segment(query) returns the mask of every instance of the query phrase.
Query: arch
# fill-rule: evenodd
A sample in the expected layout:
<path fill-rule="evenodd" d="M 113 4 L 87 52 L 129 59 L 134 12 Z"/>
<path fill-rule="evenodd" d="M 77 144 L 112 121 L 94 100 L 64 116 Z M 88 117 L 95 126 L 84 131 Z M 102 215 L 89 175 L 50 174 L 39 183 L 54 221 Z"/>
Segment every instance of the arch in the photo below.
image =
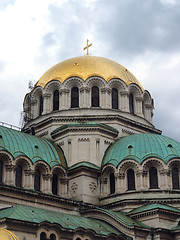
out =
<path fill-rule="evenodd" d="M 118 90 L 116 88 L 112 88 L 112 100 L 111 98 L 112 102 L 112 109 L 118 109 L 119 107 L 119 103 Z"/>
<path fill-rule="evenodd" d="M 172 188 L 175 189 L 179 189 L 180 185 L 179 187 L 179 169 L 177 167 L 173 167 L 172 170 Z"/>
<path fill-rule="evenodd" d="M 44 233 L 43 231 L 40 235 L 40 240 L 46 240 L 47 239 L 45 231 Z"/>
<path fill-rule="evenodd" d="M 113 172 L 111 172 L 109 176 L 110 184 L 110 194 L 114 194 L 115 192 L 115 177 Z"/>
<path fill-rule="evenodd" d="M 54 195 L 58 195 L 58 178 L 57 174 L 53 174 L 52 181 L 52 192 Z"/>
<path fill-rule="evenodd" d="M 41 173 L 39 169 L 36 169 L 34 175 L 34 190 L 36 191 L 40 191 L 41 189 Z"/>
<path fill-rule="evenodd" d="M 0 181 L 2 184 L 3 180 L 3 161 L 0 160 Z"/>
<path fill-rule="evenodd" d="M 39 100 L 39 116 L 41 116 L 43 112 L 43 99 L 42 95 L 40 95 Z"/>
<path fill-rule="evenodd" d="M 72 88 L 71 91 L 71 108 L 75 108 L 79 107 L 79 91 L 78 86 L 77 88 L 76 86 Z"/>
<path fill-rule="evenodd" d="M 99 107 L 99 87 L 97 86 L 93 86 L 91 92 L 91 106 L 94 107 Z"/>
<path fill-rule="evenodd" d="M 59 91 L 57 90 L 56 89 L 53 93 L 53 111 L 59 110 Z"/>
<path fill-rule="evenodd" d="M 51 234 L 50 236 L 50 240 L 56 240 L 56 235 L 55 234 Z"/>
<path fill-rule="evenodd" d="M 129 110 L 131 114 L 134 114 L 134 97 L 133 93 L 130 93 L 129 96 Z"/>
<path fill-rule="evenodd" d="M 15 181 L 15 185 L 18 187 L 22 187 L 22 173 L 23 169 L 21 165 L 20 164 L 16 166 L 16 170 Z"/>
<path fill-rule="evenodd" d="M 152 189 L 158 189 L 158 175 L 157 168 L 155 167 L 151 167 L 149 170 L 149 188 Z"/>
<path fill-rule="evenodd" d="M 127 190 L 135 190 L 135 177 L 134 170 L 130 168 L 130 169 L 127 170 Z"/>

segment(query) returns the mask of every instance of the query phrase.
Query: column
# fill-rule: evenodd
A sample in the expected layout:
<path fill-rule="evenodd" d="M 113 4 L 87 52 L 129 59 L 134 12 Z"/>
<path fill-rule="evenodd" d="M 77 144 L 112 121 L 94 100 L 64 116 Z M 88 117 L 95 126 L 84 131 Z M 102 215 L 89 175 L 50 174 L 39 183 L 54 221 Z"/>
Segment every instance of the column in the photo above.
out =
<path fill-rule="evenodd" d="M 152 123 L 152 117 L 153 111 L 152 113 L 153 109 L 153 108 L 151 104 L 145 104 L 145 108 L 144 111 L 145 117 L 148 121 Z"/>
<path fill-rule="evenodd" d="M 33 178 L 34 180 L 33 175 L 33 171 L 31 170 L 24 170 L 25 175 L 24 182 L 24 188 L 31 189 L 35 188 L 34 187 L 34 185 Z"/>
<path fill-rule="evenodd" d="M 120 193 L 122 193 L 126 192 L 127 188 L 127 185 L 125 181 L 125 173 L 119 173 L 119 177 L 120 183 L 119 181 L 120 189 L 119 187 Z"/>
<path fill-rule="evenodd" d="M 59 195 L 63 197 L 68 197 L 68 179 L 66 178 L 62 178 L 64 179 L 60 179 L 60 186 Z"/>
<path fill-rule="evenodd" d="M 136 175 L 138 180 L 137 183 L 138 183 L 136 187 L 135 185 L 136 189 L 137 190 L 144 190 L 143 180 L 143 176 L 144 174 L 143 170 L 139 170 L 141 171 L 137 171 Z"/>
<path fill-rule="evenodd" d="M 12 165 L 8 165 L 4 166 L 6 167 L 6 172 L 5 177 L 6 175 L 5 184 L 10 185 L 15 185 L 15 172 L 16 166 Z"/>
<path fill-rule="evenodd" d="M 52 178 L 51 174 L 43 174 L 42 190 L 44 193 L 52 193 L 51 184 L 51 176 Z"/>
<path fill-rule="evenodd" d="M 30 109 L 31 113 L 31 118 L 33 119 L 37 117 L 38 117 L 39 113 L 38 110 L 39 112 L 38 105 L 38 101 L 36 100 L 31 100 L 31 104 L 30 102 L 31 106 L 31 111 Z"/>
<path fill-rule="evenodd" d="M 143 115 L 142 108 L 142 104 L 143 98 L 141 97 L 136 97 L 135 100 L 135 104 L 136 102 L 135 107 L 135 114 L 142 117 Z"/>
<path fill-rule="evenodd" d="M 124 91 L 120 93 L 121 95 L 121 102 L 120 100 L 121 106 L 120 107 L 121 111 L 128 112 L 129 112 L 129 95 L 127 91 Z"/>
<path fill-rule="evenodd" d="M 61 110 L 65 109 L 70 108 L 70 99 L 69 92 L 71 92 L 67 89 L 61 89 L 60 92 L 60 99 L 61 97 L 60 105 L 60 109 L 63 109 Z"/>
<path fill-rule="evenodd" d="M 51 95 L 51 94 L 46 93 L 44 94 L 43 95 L 43 102 L 44 100 L 43 105 L 43 114 L 46 114 L 52 111 L 52 107 L 53 103 L 51 102 L 50 104 L 50 100 L 52 100 Z"/>

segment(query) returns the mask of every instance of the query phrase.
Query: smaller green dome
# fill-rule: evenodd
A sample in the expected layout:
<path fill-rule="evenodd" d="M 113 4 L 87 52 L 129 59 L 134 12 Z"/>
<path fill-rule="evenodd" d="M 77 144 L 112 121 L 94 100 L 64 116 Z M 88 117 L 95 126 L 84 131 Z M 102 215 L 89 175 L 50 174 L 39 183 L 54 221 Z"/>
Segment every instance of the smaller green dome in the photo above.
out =
<path fill-rule="evenodd" d="M 61 165 L 66 168 L 67 166 L 66 160 L 63 153 L 62 149 L 59 147 L 54 143 L 53 142 L 43 138 L 39 138 L 16 130 L 4 127 L 5 126 L 0 126 L 0 149 L 8 152 L 15 158 L 21 156 L 26 156 L 34 163 L 39 160 L 42 160 L 46 162 L 51 168 L 56 165 Z"/>
<path fill-rule="evenodd" d="M 136 160 L 140 165 L 146 158 L 151 157 L 156 157 L 161 159 L 165 162 L 167 163 L 170 159 L 175 158 L 179 158 L 180 156 L 180 142 L 179 142 L 168 137 L 156 134 L 149 134 L 144 133 L 142 134 L 136 134 L 120 138 L 113 142 L 106 151 L 102 163 L 102 167 L 107 164 L 111 164 L 117 167 L 123 160 L 128 159 Z"/>
<path fill-rule="evenodd" d="M 5 229 L 0 228 L 0 240 L 19 240 L 16 236 L 16 235 L 9 231 Z"/>

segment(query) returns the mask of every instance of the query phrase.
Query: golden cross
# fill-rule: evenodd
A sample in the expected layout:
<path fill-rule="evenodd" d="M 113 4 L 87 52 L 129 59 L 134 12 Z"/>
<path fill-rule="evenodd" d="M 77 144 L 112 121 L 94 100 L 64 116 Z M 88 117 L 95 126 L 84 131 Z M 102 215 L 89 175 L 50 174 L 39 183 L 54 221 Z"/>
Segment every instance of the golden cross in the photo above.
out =
<path fill-rule="evenodd" d="M 83 48 L 83 50 L 87 49 L 87 54 L 85 55 L 89 56 L 89 47 L 92 46 L 92 42 L 91 44 L 88 44 L 89 40 L 87 40 L 87 46 Z"/>

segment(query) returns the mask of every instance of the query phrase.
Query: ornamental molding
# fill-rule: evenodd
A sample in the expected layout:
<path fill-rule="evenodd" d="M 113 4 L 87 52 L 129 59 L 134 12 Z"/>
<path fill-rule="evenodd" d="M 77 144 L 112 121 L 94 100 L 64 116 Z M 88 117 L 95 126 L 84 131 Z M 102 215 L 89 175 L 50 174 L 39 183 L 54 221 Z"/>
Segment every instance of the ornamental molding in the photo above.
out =
<path fill-rule="evenodd" d="M 60 147 L 64 145 L 64 141 L 62 141 L 57 144 L 59 147 Z"/>
<path fill-rule="evenodd" d="M 106 140 L 104 140 L 104 144 L 106 145 L 110 145 L 112 143 L 110 141 Z"/>
<path fill-rule="evenodd" d="M 78 142 L 90 142 L 90 139 L 88 138 L 78 138 Z"/>
<path fill-rule="evenodd" d="M 44 136 L 48 135 L 49 132 L 47 131 L 46 131 L 42 132 L 42 133 L 37 135 L 37 137 L 41 137 L 40 138 Z"/>
<path fill-rule="evenodd" d="M 63 95 L 68 94 L 69 94 L 70 90 L 68 89 L 62 89 L 59 91 L 60 95 L 65 94 Z"/>
<path fill-rule="evenodd" d="M 67 79 L 64 83 L 64 87 L 67 88 L 78 87 L 78 88 L 82 87 L 84 82 L 81 78 L 77 77 L 71 77 Z"/>
<path fill-rule="evenodd" d="M 143 97 L 138 97 L 140 96 L 136 97 L 135 96 L 135 100 L 141 102 L 143 101 Z"/>
<path fill-rule="evenodd" d="M 100 90 L 102 94 L 108 93 L 110 96 L 111 90 L 111 89 L 104 87 L 105 88 L 101 88 L 101 90 Z"/>
<path fill-rule="evenodd" d="M 122 128 L 122 132 L 127 133 L 125 134 L 131 135 L 135 134 L 135 132 Z"/>
<path fill-rule="evenodd" d="M 82 93 L 84 92 L 88 93 L 92 90 L 88 87 L 82 87 L 78 90 Z"/>
<path fill-rule="evenodd" d="M 44 93 L 43 96 L 43 98 L 47 99 L 51 97 L 53 95 L 49 93 Z"/>

